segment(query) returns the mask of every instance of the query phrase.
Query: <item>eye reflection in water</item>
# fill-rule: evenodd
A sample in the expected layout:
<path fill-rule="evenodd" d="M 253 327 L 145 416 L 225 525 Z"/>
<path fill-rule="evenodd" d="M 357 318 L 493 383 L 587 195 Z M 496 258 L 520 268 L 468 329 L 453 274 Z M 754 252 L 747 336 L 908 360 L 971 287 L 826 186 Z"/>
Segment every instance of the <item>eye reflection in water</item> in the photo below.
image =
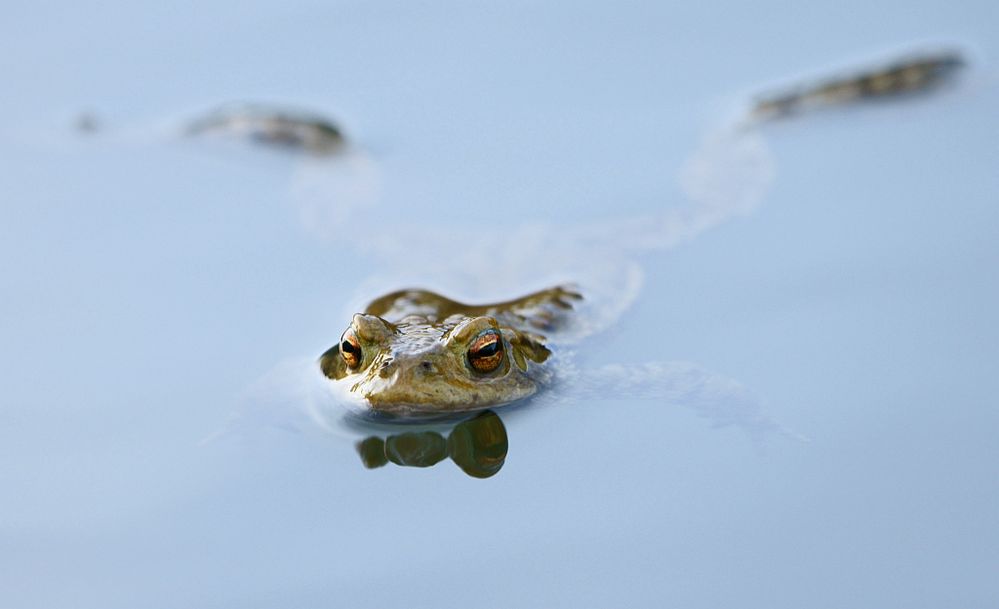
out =
<path fill-rule="evenodd" d="M 457 423 L 446 437 L 434 431 L 407 432 L 384 437 L 370 436 L 358 443 L 357 448 L 363 465 L 369 469 L 379 468 L 390 462 L 400 466 L 425 468 L 435 465 L 448 457 L 469 476 L 477 478 L 488 478 L 499 472 L 503 465 L 508 451 L 508 439 L 505 427 L 497 414 L 487 410 L 470 419 Z"/>

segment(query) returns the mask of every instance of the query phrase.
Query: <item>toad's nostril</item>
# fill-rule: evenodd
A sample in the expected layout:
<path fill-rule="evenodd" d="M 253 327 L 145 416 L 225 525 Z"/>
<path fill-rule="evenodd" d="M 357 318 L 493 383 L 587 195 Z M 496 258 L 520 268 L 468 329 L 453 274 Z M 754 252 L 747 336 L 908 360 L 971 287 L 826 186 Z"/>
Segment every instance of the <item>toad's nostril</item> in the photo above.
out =
<path fill-rule="evenodd" d="M 383 361 L 380 367 L 379 372 L 379 376 L 383 378 L 388 378 L 391 374 L 393 370 L 393 359 L 388 359 Z"/>
<path fill-rule="evenodd" d="M 429 361 L 422 361 L 420 365 L 422 372 L 426 373 L 430 373 L 435 371 L 436 369 L 435 365 Z"/>

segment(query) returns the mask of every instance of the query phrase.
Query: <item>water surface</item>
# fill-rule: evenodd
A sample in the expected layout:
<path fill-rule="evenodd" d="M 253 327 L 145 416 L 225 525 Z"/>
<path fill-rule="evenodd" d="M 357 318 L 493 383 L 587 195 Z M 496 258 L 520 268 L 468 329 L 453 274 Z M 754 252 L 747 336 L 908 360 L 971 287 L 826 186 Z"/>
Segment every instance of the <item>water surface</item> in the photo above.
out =
<path fill-rule="evenodd" d="M 998 92 L 991 66 L 998 15 L 991 3 L 893 3 L 658 6 L 641 2 L 575 5 L 363 4 L 59 4 L 11 7 L 0 26 L 8 95 L 1 100 L 0 345 L 5 393 L 0 416 L 0 603 L 5 607 L 65 607 L 510 606 L 991 607 L 999 604 L 996 429 L 997 291 Z M 611 388 L 499 411 L 508 445 L 501 469 L 489 478 L 470 477 L 448 458 L 431 467 L 365 467 L 355 443 L 376 433 L 320 423 L 302 405 L 308 381 L 288 382 L 340 335 L 352 307 L 403 281 L 435 281 L 467 298 L 534 289 L 537 283 L 578 270 L 611 302 L 598 329 L 571 349 L 580 385 Z M 830 112 L 773 126 L 758 134 L 772 165 L 756 196 L 707 217 L 684 169 L 757 85 L 941 36 L 971 49 L 973 68 L 961 85 L 930 98 Z M 336 165 L 238 144 L 175 137 L 185 119 L 226 101 L 276 101 L 322 111 L 339 120 L 358 148 Z M 618 380 L 652 362 L 700 370 L 748 401 L 713 410 L 705 392 L 630 394 Z M 472 257 L 454 245 L 481 226 L 494 227 L 493 248 Z M 697 219 L 665 241 L 640 232 L 657 218 Z M 97 113 L 107 130 L 81 137 L 70 127 L 85 109 Z M 749 411 L 799 435 L 762 431 Z"/>

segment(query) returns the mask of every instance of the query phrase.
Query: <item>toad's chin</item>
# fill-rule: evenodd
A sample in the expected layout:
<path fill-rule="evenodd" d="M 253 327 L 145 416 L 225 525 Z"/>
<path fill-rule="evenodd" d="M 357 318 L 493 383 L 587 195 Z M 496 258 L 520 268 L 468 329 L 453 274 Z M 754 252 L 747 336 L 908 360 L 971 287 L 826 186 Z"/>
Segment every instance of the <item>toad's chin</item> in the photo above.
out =
<path fill-rule="evenodd" d="M 479 411 L 489 408 L 501 406 L 529 397 L 537 391 L 538 385 L 529 378 L 508 379 L 501 385 L 484 385 L 464 391 L 457 390 L 448 385 L 421 391 L 416 387 L 382 384 L 375 388 L 366 383 L 351 383 L 349 379 L 342 379 L 331 384 L 338 385 L 337 394 L 344 397 L 339 399 L 350 412 L 366 416 L 397 418 L 431 418 Z"/>

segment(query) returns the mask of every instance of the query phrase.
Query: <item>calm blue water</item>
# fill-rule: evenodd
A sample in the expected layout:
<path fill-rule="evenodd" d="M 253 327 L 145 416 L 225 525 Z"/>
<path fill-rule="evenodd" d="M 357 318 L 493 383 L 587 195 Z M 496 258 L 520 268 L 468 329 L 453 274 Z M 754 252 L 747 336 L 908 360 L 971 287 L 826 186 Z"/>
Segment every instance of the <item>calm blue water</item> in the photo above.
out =
<path fill-rule="evenodd" d="M 999 81 L 994 70 L 999 8 L 986 2 L 657 5 L 651 2 L 552 4 L 413 3 L 14 4 L 0 21 L 0 212 L 0 379 L 0 607 L 19 608 L 487 606 L 491 607 L 998 607 L 999 554 L 999 376 L 999 239 Z M 553 274 L 590 262 L 573 244 L 576 226 L 589 226 L 623 253 L 613 263 L 643 270 L 644 283 L 623 315 L 577 347 L 576 361 L 584 377 L 652 361 L 688 362 L 742 387 L 767 419 L 799 435 L 760 431 L 736 410 L 731 425 L 698 394 L 678 401 L 624 396 L 615 390 L 500 412 L 510 445 L 501 471 L 485 481 L 468 477 L 448 459 L 430 468 L 364 467 L 353 443 L 366 434 L 306 417 L 296 373 L 340 336 L 351 307 L 391 281 L 420 281 L 454 271 L 446 282 L 473 295 L 481 284 L 519 286 L 525 267 Z M 676 246 L 626 250 L 635 233 L 616 233 L 622 220 L 686 205 L 677 174 L 705 136 L 756 88 L 923 42 L 953 42 L 970 51 L 973 66 L 959 85 L 934 96 L 802 117 L 761 131 L 774 177 L 749 213 L 726 212 Z M 299 105 L 337 117 L 359 148 L 348 159 L 323 165 L 242 144 L 183 140 L 174 134 L 183 121 L 221 103 L 241 99 Z M 454 272 L 462 236 L 487 227 L 495 237 L 481 259 Z M 106 128 L 87 137 L 71 130 L 80 111 L 94 111 Z M 528 244 L 529 235 L 569 235 L 560 249 Z"/>

